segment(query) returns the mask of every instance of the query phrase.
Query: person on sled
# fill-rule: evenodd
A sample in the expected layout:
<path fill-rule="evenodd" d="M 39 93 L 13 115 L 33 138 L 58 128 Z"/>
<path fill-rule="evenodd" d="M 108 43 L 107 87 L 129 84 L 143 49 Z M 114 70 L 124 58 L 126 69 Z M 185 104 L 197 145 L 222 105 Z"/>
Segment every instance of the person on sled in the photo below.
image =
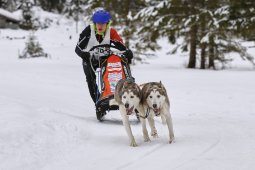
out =
<path fill-rule="evenodd" d="M 111 27 L 111 16 L 109 12 L 105 10 L 102 9 L 95 11 L 92 17 L 93 24 L 89 25 L 82 31 L 80 35 L 79 40 L 76 46 L 75 51 L 78 56 L 82 58 L 82 63 L 90 95 L 94 103 L 96 104 L 97 92 L 97 86 L 95 89 L 96 83 L 96 76 L 92 68 L 90 67 L 94 66 L 94 71 L 97 66 L 98 62 L 95 60 L 90 60 L 90 55 L 89 50 L 93 47 L 98 45 L 102 45 L 106 44 L 110 45 L 114 45 L 117 49 L 121 51 L 126 51 L 122 54 L 127 58 L 128 63 L 130 64 L 133 57 L 133 54 L 131 50 L 126 47 L 125 46 L 122 39 L 115 29 Z M 90 61 L 92 62 L 90 65 Z"/>

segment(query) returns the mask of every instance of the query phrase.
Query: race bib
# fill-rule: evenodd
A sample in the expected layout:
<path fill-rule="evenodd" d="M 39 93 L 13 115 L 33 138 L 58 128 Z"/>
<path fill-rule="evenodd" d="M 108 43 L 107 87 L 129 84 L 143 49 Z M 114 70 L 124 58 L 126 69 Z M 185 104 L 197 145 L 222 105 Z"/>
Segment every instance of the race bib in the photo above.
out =
<path fill-rule="evenodd" d="M 98 60 L 102 57 L 108 56 L 110 53 L 110 49 L 106 47 L 98 47 L 94 49 L 91 53 L 94 59 Z"/>

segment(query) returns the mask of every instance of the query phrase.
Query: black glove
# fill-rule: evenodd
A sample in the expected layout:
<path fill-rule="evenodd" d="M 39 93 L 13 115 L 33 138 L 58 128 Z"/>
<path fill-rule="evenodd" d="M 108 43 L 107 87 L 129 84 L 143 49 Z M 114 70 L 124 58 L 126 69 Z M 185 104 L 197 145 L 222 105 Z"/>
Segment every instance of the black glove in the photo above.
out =
<path fill-rule="evenodd" d="M 131 61 L 133 57 L 133 52 L 129 49 L 127 49 L 123 54 L 127 59 L 129 64 L 131 64 Z"/>
<path fill-rule="evenodd" d="M 82 52 L 81 56 L 80 56 L 84 61 L 89 62 L 90 57 L 90 53 L 88 52 Z"/>

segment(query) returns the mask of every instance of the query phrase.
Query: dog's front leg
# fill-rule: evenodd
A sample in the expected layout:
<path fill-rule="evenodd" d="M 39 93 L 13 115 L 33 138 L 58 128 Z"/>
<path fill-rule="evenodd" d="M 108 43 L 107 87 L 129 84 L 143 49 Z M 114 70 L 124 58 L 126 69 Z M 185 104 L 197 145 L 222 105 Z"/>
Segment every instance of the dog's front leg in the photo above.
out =
<path fill-rule="evenodd" d="M 138 146 L 136 143 L 135 139 L 132 133 L 129 121 L 129 118 L 127 114 L 126 115 L 126 111 L 124 107 L 125 106 L 120 105 L 119 108 L 120 106 L 121 117 L 122 115 L 123 124 L 128 135 L 130 142 L 130 146 L 134 147 Z"/>
<path fill-rule="evenodd" d="M 168 109 L 164 109 L 164 114 L 168 128 L 169 132 L 169 142 L 170 144 L 174 141 L 175 137 L 174 136 L 173 127 L 171 115 Z"/>
<path fill-rule="evenodd" d="M 144 112 L 143 107 L 141 107 L 137 108 L 137 109 L 139 113 L 139 115 L 143 116 L 141 117 L 140 118 L 140 119 L 142 123 L 142 127 L 144 140 L 146 142 L 150 142 L 151 141 L 149 137 L 146 125 L 145 113 Z"/>
<path fill-rule="evenodd" d="M 157 138 L 158 136 L 157 129 L 156 131 L 155 124 L 154 117 L 153 113 L 150 113 L 148 117 L 148 121 L 151 129 L 151 136 L 154 136 L 152 137 Z"/>
<path fill-rule="evenodd" d="M 148 142 L 152 141 L 150 140 L 146 126 L 146 120 L 143 118 L 140 119 L 142 123 L 142 127 L 143 131 L 144 142 Z"/>

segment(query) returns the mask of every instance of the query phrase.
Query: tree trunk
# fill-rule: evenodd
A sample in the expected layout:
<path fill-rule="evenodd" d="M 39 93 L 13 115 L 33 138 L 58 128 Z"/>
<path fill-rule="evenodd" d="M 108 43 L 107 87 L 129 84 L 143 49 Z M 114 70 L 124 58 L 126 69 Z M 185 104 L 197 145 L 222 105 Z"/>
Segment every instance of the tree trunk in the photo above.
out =
<path fill-rule="evenodd" d="M 209 38 L 209 63 L 208 68 L 212 68 L 215 69 L 214 60 L 215 56 L 213 55 L 215 55 L 214 50 L 214 39 L 213 35 L 210 35 Z"/>
<path fill-rule="evenodd" d="M 201 59 L 200 64 L 200 69 L 205 69 L 206 59 L 206 53 L 207 43 L 205 42 L 201 42 L 201 40 L 204 41 L 203 39 L 205 35 L 206 37 L 206 15 L 202 14 L 204 15 L 201 15 L 200 20 L 201 18 L 201 26 L 200 24 L 201 32 L 201 37 L 200 41 L 201 55 L 200 53 L 201 57 L 200 55 Z M 205 9 L 205 1 L 204 1 L 201 4 L 203 9 L 204 7 Z"/>
<path fill-rule="evenodd" d="M 195 23 L 192 27 L 191 25 L 190 36 L 190 54 L 189 59 L 188 68 L 195 68 L 196 66 L 196 48 L 197 32 L 197 26 Z"/>
<path fill-rule="evenodd" d="M 202 43 L 201 46 L 201 58 L 200 69 L 205 69 L 206 55 L 206 43 Z"/>

